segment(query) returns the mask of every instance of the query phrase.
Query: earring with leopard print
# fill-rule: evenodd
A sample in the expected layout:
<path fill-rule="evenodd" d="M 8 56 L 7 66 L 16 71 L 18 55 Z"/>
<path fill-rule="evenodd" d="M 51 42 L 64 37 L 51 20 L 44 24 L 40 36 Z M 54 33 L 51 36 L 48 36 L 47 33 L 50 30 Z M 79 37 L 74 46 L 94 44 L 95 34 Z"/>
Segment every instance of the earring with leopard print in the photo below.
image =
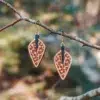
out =
<path fill-rule="evenodd" d="M 38 67 L 43 57 L 46 47 L 42 40 L 39 39 L 39 33 L 37 34 L 35 34 L 35 36 L 34 40 L 31 41 L 28 46 L 28 51 L 33 63 L 35 67 Z"/>
<path fill-rule="evenodd" d="M 64 80 L 66 77 L 68 73 L 72 62 L 72 58 L 70 54 L 69 55 L 69 51 L 68 53 L 66 49 L 65 51 L 65 46 L 63 40 L 63 35 L 62 37 L 61 47 L 60 51 L 58 51 L 54 57 L 54 63 L 59 75 L 62 80 Z M 63 32 L 62 31 L 62 33 L 63 33 Z"/>

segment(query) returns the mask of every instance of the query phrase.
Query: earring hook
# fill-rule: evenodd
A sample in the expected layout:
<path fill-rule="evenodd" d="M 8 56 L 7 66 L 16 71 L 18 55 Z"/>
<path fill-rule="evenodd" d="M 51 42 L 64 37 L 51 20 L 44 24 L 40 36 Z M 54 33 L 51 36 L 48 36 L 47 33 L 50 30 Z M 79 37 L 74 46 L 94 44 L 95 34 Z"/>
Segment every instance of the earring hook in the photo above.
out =
<path fill-rule="evenodd" d="M 39 30 L 38 25 L 35 24 L 36 32 L 37 33 L 34 33 L 39 35 Z"/>
<path fill-rule="evenodd" d="M 61 36 L 61 45 L 64 45 L 64 39 L 63 35 L 64 31 L 62 29 Z"/>

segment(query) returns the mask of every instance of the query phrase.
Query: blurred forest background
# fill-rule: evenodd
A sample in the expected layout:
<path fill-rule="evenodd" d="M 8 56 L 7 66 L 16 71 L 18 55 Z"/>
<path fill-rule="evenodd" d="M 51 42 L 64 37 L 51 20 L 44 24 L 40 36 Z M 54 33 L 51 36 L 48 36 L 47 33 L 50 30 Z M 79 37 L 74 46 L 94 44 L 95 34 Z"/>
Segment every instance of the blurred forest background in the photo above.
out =
<path fill-rule="evenodd" d="M 48 98 L 51 100 L 57 100 L 60 96 L 64 95 L 73 96 L 79 95 L 88 91 L 95 88 L 100 86 L 100 51 L 87 47 L 82 47 L 81 44 L 67 38 L 64 38 L 66 48 L 71 54 L 73 59 L 71 68 L 67 77 L 63 82 L 60 78 L 56 70 L 53 62 L 53 58 L 55 54 L 60 48 L 61 36 L 55 35 L 50 35 L 48 31 L 38 26 L 38 30 L 41 34 L 40 35 L 41 40 L 43 40 L 46 45 L 46 52 L 44 57 L 41 63 L 38 68 L 34 67 L 28 53 L 27 47 L 30 41 L 34 39 L 34 35 L 37 31 L 36 26 L 26 22 L 21 21 L 16 25 L 5 30 L 0 33 L 0 100 L 45 100 Z M 100 0 L 5 0 L 14 6 L 23 16 L 29 17 L 33 19 L 39 20 L 55 30 L 59 31 L 63 30 L 72 35 L 77 36 L 91 43 L 95 44 L 100 45 Z M 11 9 L 0 3 L 0 25 L 1 29 L 4 25 L 6 25 L 10 23 L 18 17 L 18 16 L 13 13 Z M 100 100 L 100 98 L 95 98 L 92 100 Z"/>

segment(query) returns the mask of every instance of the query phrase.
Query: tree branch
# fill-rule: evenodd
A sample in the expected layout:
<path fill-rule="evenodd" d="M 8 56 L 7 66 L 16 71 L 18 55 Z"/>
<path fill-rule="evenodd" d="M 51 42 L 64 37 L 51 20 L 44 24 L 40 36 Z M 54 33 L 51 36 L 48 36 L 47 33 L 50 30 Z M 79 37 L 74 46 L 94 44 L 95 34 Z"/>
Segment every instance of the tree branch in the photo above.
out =
<path fill-rule="evenodd" d="M 51 34 L 55 34 L 65 36 L 63 37 L 71 38 L 69 39 L 74 40 L 81 43 L 85 46 L 86 46 L 100 50 L 100 46 L 92 44 L 84 40 L 82 40 L 82 39 L 75 36 L 70 35 L 65 32 L 64 31 L 62 35 L 62 32 L 57 32 L 46 25 L 40 22 L 41 21 L 37 21 L 30 19 L 24 18 L 26 19 L 22 19 L 24 20 L 31 23 L 36 24 L 40 26 L 49 31 L 50 31 Z"/>
<path fill-rule="evenodd" d="M 23 20 L 33 24 L 39 25 L 40 26 L 47 30 L 52 34 L 62 35 L 67 38 L 72 39 L 70 40 L 74 40 L 83 44 L 83 46 L 86 46 L 97 49 L 98 50 L 100 50 L 100 46 L 92 44 L 78 37 L 70 35 L 65 32 L 63 32 L 63 35 L 62 33 L 62 32 L 57 32 L 46 25 L 40 22 L 41 21 L 35 21 L 37 20 L 30 19 L 26 17 L 23 17 L 12 5 L 3 0 L 0 0 L 0 2 L 1 2 L 10 8 L 17 14 L 19 15 L 20 19 L 19 19 L 8 25 L 0 29 L 0 32 L 6 29 L 7 28 L 8 28 L 14 25 L 20 21 Z"/>
<path fill-rule="evenodd" d="M 21 21 L 21 19 L 18 19 L 13 22 L 7 25 L 0 29 L 0 32 L 8 28 L 9 27 L 10 27 Z"/>
<path fill-rule="evenodd" d="M 62 96 L 60 99 L 61 100 L 91 100 L 91 98 L 96 96 L 100 96 L 100 88 L 98 88 L 93 90 L 92 90 L 86 93 L 79 96 L 73 97 Z"/>

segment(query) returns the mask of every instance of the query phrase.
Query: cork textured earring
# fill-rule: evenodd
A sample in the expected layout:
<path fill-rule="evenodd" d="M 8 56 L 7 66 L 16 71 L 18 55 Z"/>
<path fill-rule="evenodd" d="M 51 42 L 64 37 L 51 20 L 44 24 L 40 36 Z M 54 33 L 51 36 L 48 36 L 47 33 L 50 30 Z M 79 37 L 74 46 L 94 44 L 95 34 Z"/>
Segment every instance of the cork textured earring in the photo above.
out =
<path fill-rule="evenodd" d="M 54 57 L 54 63 L 59 75 L 62 80 L 64 80 L 66 77 L 68 73 L 72 62 L 72 58 L 70 54 L 68 54 L 70 53 L 66 51 L 65 48 L 63 40 L 63 37 L 62 36 L 61 50 L 58 51 Z"/>
<path fill-rule="evenodd" d="M 39 34 L 35 34 L 35 39 L 30 42 L 28 46 L 28 51 L 33 63 L 35 67 L 38 67 L 42 59 L 45 52 L 46 47 L 42 40 L 39 39 Z"/>

